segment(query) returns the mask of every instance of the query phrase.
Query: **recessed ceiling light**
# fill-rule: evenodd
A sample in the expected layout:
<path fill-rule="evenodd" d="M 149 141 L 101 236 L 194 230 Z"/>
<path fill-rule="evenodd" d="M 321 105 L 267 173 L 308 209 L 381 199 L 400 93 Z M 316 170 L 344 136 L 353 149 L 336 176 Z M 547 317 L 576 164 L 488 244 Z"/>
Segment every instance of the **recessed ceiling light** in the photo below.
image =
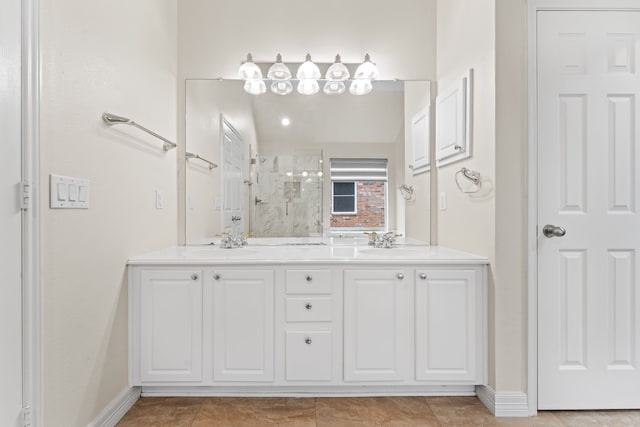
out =
<path fill-rule="evenodd" d="M 283 118 L 282 118 L 281 122 L 282 126 L 286 126 L 285 127 L 290 125 L 290 119 L 286 117 L 285 117 Z"/>

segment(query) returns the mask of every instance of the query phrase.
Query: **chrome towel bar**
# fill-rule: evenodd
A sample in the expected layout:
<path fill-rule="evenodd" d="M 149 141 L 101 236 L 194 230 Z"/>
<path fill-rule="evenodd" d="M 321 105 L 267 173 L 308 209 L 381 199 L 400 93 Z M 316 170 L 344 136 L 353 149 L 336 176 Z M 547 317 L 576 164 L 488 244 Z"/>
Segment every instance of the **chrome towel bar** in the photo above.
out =
<path fill-rule="evenodd" d="M 177 147 L 176 143 L 173 142 L 150 130 L 140 125 L 132 120 L 128 118 L 105 112 L 102 116 L 104 122 L 111 126 L 120 124 L 124 124 L 128 125 L 133 126 L 163 141 L 163 147 L 165 151 L 169 151 L 171 149 Z"/>
<path fill-rule="evenodd" d="M 185 155 L 186 159 L 198 159 L 208 164 L 210 170 L 214 169 L 214 168 L 218 167 L 218 165 L 204 158 L 197 154 L 189 152 L 186 152 Z"/>

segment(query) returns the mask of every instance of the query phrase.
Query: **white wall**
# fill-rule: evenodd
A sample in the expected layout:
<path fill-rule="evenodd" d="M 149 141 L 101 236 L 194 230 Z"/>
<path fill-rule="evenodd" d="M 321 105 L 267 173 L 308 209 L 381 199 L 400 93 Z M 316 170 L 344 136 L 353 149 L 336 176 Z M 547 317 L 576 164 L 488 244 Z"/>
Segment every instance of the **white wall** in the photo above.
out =
<path fill-rule="evenodd" d="M 414 191 L 412 199 L 405 202 L 402 198 L 398 196 L 398 203 L 405 203 L 406 235 L 427 242 L 431 242 L 431 190 L 431 172 L 425 172 L 415 175 L 409 167 L 413 162 L 412 122 L 413 116 L 431 104 L 431 82 L 405 82 L 404 111 L 405 134 L 404 143 L 404 165 L 402 171 L 404 183 L 413 187 Z M 431 141 L 435 141 L 432 136 Z"/>
<path fill-rule="evenodd" d="M 170 139 L 176 138 L 177 0 L 116 0 L 102 4 L 77 0 L 43 0 L 41 4 L 42 81 L 41 130 L 42 158 L 42 188 L 46 190 L 50 173 L 86 178 L 91 181 L 91 207 L 87 210 L 49 210 L 48 190 L 43 191 L 43 269 L 45 360 L 45 422 L 47 426 L 87 426 L 127 385 L 127 289 L 125 272 L 128 257 L 176 243 L 176 151 L 164 152 L 159 141 L 131 127 L 108 128 L 101 120 L 101 114 L 106 111 L 126 116 Z M 164 193 L 164 210 L 155 210 L 155 189 Z"/>
<path fill-rule="evenodd" d="M 493 290 L 495 258 L 495 71 L 495 0 L 439 0 L 437 14 L 437 57 L 438 93 L 446 92 L 470 68 L 474 69 L 473 112 L 473 157 L 438 169 L 438 193 L 446 193 L 447 209 L 442 211 L 437 205 L 438 244 L 487 256 L 491 262 L 490 275 L 489 317 L 490 331 L 489 377 L 491 385 L 496 385 L 495 359 Z M 455 173 L 463 167 L 478 171 L 482 176 L 482 190 L 476 194 L 463 194 L 457 187 L 454 180 Z"/>
<path fill-rule="evenodd" d="M 380 69 L 381 79 L 405 79 L 434 80 L 436 75 L 435 57 L 436 15 L 436 0 L 400 0 L 393 2 L 374 2 L 363 0 L 330 0 L 320 3 L 313 3 L 296 0 L 279 0 L 268 2 L 245 2 L 234 0 L 181 0 L 179 4 L 178 43 L 179 59 L 178 130 L 180 142 L 184 145 L 185 123 L 182 113 L 185 109 L 185 96 L 182 81 L 187 78 L 236 78 L 237 69 L 248 53 L 252 52 L 257 62 L 273 61 L 277 53 L 281 53 L 285 61 L 302 61 L 307 53 L 311 53 L 314 60 L 320 62 L 332 62 L 337 53 L 341 54 L 343 62 L 360 62 L 365 53 L 369 53 Z M 185 206 L 185 170 L 179 166 L 179 206 Z M 179 211 L 179 223 L 184 224 L 185 210 Z M 181 227 L 179 238 L 184 241 L 185 228 Z"/>

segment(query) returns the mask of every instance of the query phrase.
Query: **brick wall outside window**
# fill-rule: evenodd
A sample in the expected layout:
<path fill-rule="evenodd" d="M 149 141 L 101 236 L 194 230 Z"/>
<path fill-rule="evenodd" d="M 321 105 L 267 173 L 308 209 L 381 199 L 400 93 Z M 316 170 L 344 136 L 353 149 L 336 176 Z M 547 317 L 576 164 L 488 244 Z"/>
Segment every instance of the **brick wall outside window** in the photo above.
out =
<path fill-rule="evenodd" d="M 370 228 L 384 229 L 385 225 L 385 183 L 378 181 L 366 181 L 362 182 L 357 182 L 357 214 L 332 214 L 330 218 L 330 227 Z"/>

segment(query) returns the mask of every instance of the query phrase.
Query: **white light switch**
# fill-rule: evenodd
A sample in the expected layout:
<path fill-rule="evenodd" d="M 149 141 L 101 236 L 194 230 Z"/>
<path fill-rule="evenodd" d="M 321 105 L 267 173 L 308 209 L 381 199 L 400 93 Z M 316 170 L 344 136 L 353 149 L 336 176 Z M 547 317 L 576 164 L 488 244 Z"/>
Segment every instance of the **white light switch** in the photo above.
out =
<path fill-rule="evenodd" d="M 446 192 L 441 192 L 439 195 L 440 200 L 439 201 L 439 209 L 443 211 L 447 210 L 447 196 Z"/>
<path fill-rule="evenodd" d="M 90 181 L 85 179 L 62 176 L 52 174 L 50 177 L 50 207 L 56 209 L 64 208 L 71 209 L 89 209 L 89 199 Z"/>
<path fill-rule="evenodd" d="M 164 205 L 163 200 L 163 195 L 161 191 L 160 190 L 156 190 L 155 192 L 156 208 L 157 209 L 163 209 Z"/>

